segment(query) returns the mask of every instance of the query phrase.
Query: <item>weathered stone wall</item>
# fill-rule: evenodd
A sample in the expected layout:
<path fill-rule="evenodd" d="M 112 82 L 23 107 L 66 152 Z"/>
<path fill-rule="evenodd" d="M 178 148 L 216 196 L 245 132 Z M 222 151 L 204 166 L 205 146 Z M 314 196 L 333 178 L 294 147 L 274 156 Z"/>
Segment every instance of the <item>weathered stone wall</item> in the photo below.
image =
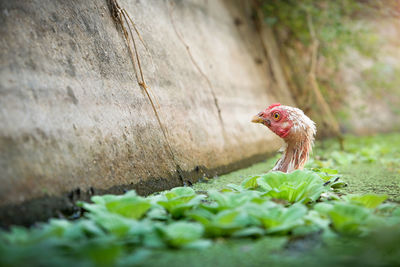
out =
<path fill-rule="evenodd" d="M 267 56 L 268 43 L 263 43 L 251 18 L 252 13 L 249 4 L 242 1 L 205 0 L 177 1 L 145 0 L 139 1 L 119 0 L 120 5 L 128 11 L 136 24 L 149 51 L 138 41 L 138 50 L 142 63 L 143 72 L 150 89 L 166 134 L 162 132 L 148 97 L 136 81 L 131 60 L 121 29 L 112 18 L 106 1 L 17 0 L 13 1 L 2 0 L 0 6 L 0 218 L 4 224 L 11 222 L 26 223 L 34 219 L 45 219 L 61 207 L 68 208 L 74 200 L 86 198 L 94 193 L 117 192 L 133 188 L 144 194 L 193 182 L 203 175 L 211 176 L 237 168 L 261 158 L 280 147 L 277 139 L 265 129 L 249 122 L 251 116 L 270 103 L 276 101 L 293 105 L 290 93 L 277 82 Z"/>

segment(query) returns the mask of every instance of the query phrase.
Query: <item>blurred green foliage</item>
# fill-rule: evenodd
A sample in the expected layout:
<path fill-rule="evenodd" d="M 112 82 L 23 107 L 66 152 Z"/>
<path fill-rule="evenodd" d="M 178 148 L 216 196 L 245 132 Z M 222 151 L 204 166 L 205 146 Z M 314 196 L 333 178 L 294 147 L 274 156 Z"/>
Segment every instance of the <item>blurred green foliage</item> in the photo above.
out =
<path fill-rule="evenodd" d="M 328 168 L 342 166 L 348 166 L 352 164 L 365 163 L 378 163 L 382 165 L 382 167 L 399 167 L 395 171 L 400 171 L 400 136 L 396 133 L 391 134 L 377 135 L 360 137 L 349 135 L 345 137 L 344 146 L 345 150 L 341 150 L 339 144 L 333 139 L 326 140 L 322 142 L 318 142 L 314 150 L 314 157 L 307 163 L 306 167 L 311 168 Z"/>
<path fill-rule="evenodd" d="M 361 115 L 368 115 L 362 105 L 368 106 L 368 101 L 374 100 L 386 112 L 400 114 L 400 92 L 399 88 L 400 80 L 400 73 L 399 64 L 394 60 L 397 56 L 395 34 L 384 34 L 385 23 L 398 20 L 399 16 L 398 1 L 392 0 L 373 1 L 369 0 L 344 0 L 340 1 L 322 0 L 261 0 L 265 22 L 273 29 L 280 48 L 282 65 L 286 72 L 289 85 L 297 105 L 307 112 L 316 122 L 330 124 L 325 113 L 321 110 L 309 79 L 311 68 L 311 61 L 316 63 L 315 75 L 319 90 L 341 126 L 348 130 L 355 126 L 352 121 Z M 329 127 L 322 127 L 319 132 L 322 136 L 331 134 Z M 361 96 L 357 105 L 352 105 L 352 97 Z"/>
<path fill-rule="evenodd" d="M 309 16 L 317 38 L 320 43 L 321 52 L 324 56 L 337 63 L 345 52 L 347 48 L 352 47 L 356 49 L 364 55 L 373 56 L 376 52 L 378 41 L 378 37 L 372 32 L 360 21 L 355 19 L 361 11 L 365 13 L 372 8 L 366 1 L 350 0 L 334 1 L 324 0 L 320 1 L 310 0 L 304 0 L 300 1 L 294 0 L 264 0 L 262 5 L 265 17 L 265 22 L 272 26 L 288 31 L 289 40 L 294 41 L 299 41 L 307 47 L 312 43 L 312 39 L 308 17 Z"/>
<path fill-rule="evenodd" d="M 57 219 L 28 228 L 14 226 L 8 231 L 0 231 L 0 260 L 1 266 L 106 266 L 151 266 L 168 265 L 185 266 L 192 260 L 190 265 L 198 266 L 205 260 L 220 266 L 236 266 L 240 264 L 271 264 L 275 266 L 316 266 L 323 261 L 325 265 L 359 265 L 371 262 L 377 266 L 390 266 L 400 264 L 399 258 L 394 256 L 400 252 L 400 204 L 387 201 L 388 196 L 371 192 L 364 194 L 347 194 L 342 190 L 346 185 L 336 167 L 380 163 L 387 164 L 389 159 L 399 157 L 398 134 L 385 136 L 363 137 L 345 137 L 346 151 L 339 152 L 337 143 L 332 140 L 317 144 L 317 158 L 309 164 L 310 170 L 296 171 L 289 174 L 273 172 L 254 174 L 255 169 L 243 170 L 235 174 L 236 180 L 230 179 L 219 188 L 210 182 L 206 191 L 198 192 L 189 187 L 180 187 L 147 197 L 140 197 L 133 190 L 121 196 L 110 195 L 94 196 L 91 203 L 79 203 L 85 212 L 82 218 L 72 221 Z M 355 253 L 368 253 L 367 258 L 359 257 Z M 240 178 L 238 173 L 245 175 Z"/>
<path fill-rule="evenodd" d="M 362 77 L 360 84 L 363 88 L 368 88 L 372 89 L 375 96 L 380 100 L 386 93 L 395 94 L 398 98 L 400 95 L 400 91 L 399 87 L 400 83 L 400 67 L 395 67 L 384 62 L 375 62 L 371 67 L 366 69 L 361 73 Z"/>

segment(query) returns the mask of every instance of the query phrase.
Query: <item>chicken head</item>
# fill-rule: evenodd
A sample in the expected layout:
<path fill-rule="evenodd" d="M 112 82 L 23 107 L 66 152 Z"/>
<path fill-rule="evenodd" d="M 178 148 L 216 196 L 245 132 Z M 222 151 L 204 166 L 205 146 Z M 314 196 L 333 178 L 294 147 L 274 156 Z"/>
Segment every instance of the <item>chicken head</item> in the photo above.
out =
<path fill-rule="evenodd" d="M 309 155 L 311 151 L 316 131 L 315 123 L 308 117 L 300 109 L 275 103 L 259 113 L 252 118 L 252 122 L 256 123 L 260 123 L 268 127 L 273 132 L 285 141 L 284 152 L 280 160 L 276 164 L 273 170 L 278 170 L 284 172 L 290 172 L 296 169 L 302 169 L 308 159 Z"/>

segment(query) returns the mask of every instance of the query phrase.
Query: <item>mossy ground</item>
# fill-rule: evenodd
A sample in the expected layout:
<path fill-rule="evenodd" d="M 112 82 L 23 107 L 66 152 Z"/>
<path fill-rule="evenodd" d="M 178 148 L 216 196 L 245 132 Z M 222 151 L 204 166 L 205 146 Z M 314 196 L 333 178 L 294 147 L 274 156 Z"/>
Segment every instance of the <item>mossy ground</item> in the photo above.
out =
<path fill-rule="evenodd" d="M 379 252 L 370 253 L 365 258 L 355 257 L 354 261 L 350 260 L 354 248 L 347 250 L 341 246 L 335 250 L 331 249 L 329 253 L 337 253 L 342 255 L 332 255 L 314 250 L 322 244 L 312 238 L 290 240 L 290 242 L 285 242 L 285 238 L 279 237 L 273 238 L 267 237 L 259 239 L 221 239 L 209 248 L 202 250 L 184 250 L 168 251 L 162 250 L 155 253 L 143 266 L 259 266 L 263 265 L 276 266 L 318 266 L 325 265 L 329 266 L 340 265 L 344 262 L 347 267 L 351 261 L 357 266 L 361 264 L 371 266 L 380 266 L 382 258 L 388 256 Z M 338 143 L 334 139 L 316 143 L 315 151 L 307 168 L 326 166 L 337 169 L 348 186 L 342 190 L 347 193 L 369 193 L 388 194 L 390 200 L 400 202 L 400 134 L 387 134 L 365 137 L 358 137 L 346 136 L 345 141 L 345 152 L 340 152 Z M 265 173 L 271 169 L 279 156 L 277 156 L 243 169 L 195 184 L 193 188 L 198 191 L 205 191 L 209 189 L 222 189 L 228 184 L 240 184 L 242 180 L 250 175 Z M 393 245 L 398 247 L 399 236 L 385 238 L 383 242 L 385 246 Z M 366 253 L 369 248 L 360 248 L 359 253 Z M 383 238 L 384 234 L 378 234 Z"/>
<path fill-rule="evenodd" d="M 355 164 L 351 166 L 345 166 L 338 168 L 341 174 L 343 174 L 343 180 L 348 183 L 348 187 L 344 191 L 350 193 L 363 194 L 372 192 L 379 194 L 387 194 L 392 201 L 400 202 L 400 173 L 392 171 L 382 166 L 378 163 L 374 163 L 370 164 L 363 163 L 361 164 Z"/>
<path fill-rule="evenodd" d="M 362 194 L 368 193 L 387 194 L 392 201 L 400 202 L 400 134 L 388 134 L 363 137 L 346 136 L 345 140 L 345 150 L 341 153 L 338 142 L 334 139 L 317 142 L 310 163 L 305 166 L 309 168 L 324 166 L 337 169 L 342 178 L 348 185 L 343 192 Z M 194 190 L 204 191 L 212 188 L 217 189 L 222 189 L 228 184 L 240 184 L 243 179 L 249 176 L 267 172 L 272 169 L 279 156 L 278 154 L 274 157 L 253 165 L 247 168 L 236 171 L 198 183 L 193 186 Z M 333 154 L 336 160 L 329 158 Z"/>
<path fill-rule="evenodd" d="M 394 164 L 392 168 L 384 166 L 379 162 L 375 162 L 371 163 L 355 163 L 350 165 L 336 166 L 336 168 L 342 176 L 342 179 L 349 185 L 343 191 L 347 193 L 363 194 L 368 193 L 387 194 L 392 201 L 400 202 L 400 164 L 398 164 L 396 169 Z M 205 182 L 196 183 L 193 187 L 195 190 L 202 191 L 213 188 L 216 189 L 222 189 L 228 184 L 240 184 L 242 180 L 248 176 L 257 174 L 264 173 L 272 168 L 277 159 L 274 158 L 255 164 L 250 167 L 243 169 L 224 175 L 216 177 Z"/>
<path fill-rule="evenodd" d="M 109 195 L 92 197 L 93 203 L 79 203 L 87 211 L 79 220 L 54 219 L 44 224 L 27 229 L 22 227 L 13 227 L 10 232 L 0 232 L 0 266 L 24 266 L 28 263 L 33 266 L 241 266 L 400 266 L 400 206 L 392 203 L 382 203 L 387 197 L 365 193 L 383 193 L 389 195 L 390 200 L 399 201 L 400 169 L 400 134 L 391 134 L 368 137 L 346 137 L 344 151 L 340 150 L 336 140 L 328 140 L 316 143 L 316 149 L 306 168 L 318 168 L 313 171 L 297 171 L 290 174 L 268 173 L 279 156 L 226 175 L 195 184 L 193 188 L 181 187 L 145 198 L 138 196 L 133 190 L 121 196 Z M 338 178 L 336 172 L 335 168 L 349 185 L 336 195 L 331 189 Z M 234 187 L 236 192 L 225 190 L 221 192 L 212 189 L 221 189 L 230 184 L 239 184 L 249 176 L 255 174 L 264 174 L 260 176 L 249 177 L 243 185 Z M 273 186 L 283 194 L 275 198 L 268 186 L 272 176 L 279 182 Z M 364 202 L 357 202 L 344 193 L 363 193 Z M 307 192 L 309 199 L 303 203 L 298 198 L 294 204 L 291 200 Z M 334 175 L 324 179 L 316 172 L 330 172 Z M 313 182 L 306 182 L 303 178 L 310 178 Z M 46 251 L 46 257 L 37 256 Z"/>

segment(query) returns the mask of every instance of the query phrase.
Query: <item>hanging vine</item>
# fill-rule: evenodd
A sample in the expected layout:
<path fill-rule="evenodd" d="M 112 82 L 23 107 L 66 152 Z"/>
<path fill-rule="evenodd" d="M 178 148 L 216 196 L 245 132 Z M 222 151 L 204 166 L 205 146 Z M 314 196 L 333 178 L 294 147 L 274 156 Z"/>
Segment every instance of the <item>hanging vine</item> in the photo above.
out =
<path fill-rule="evenodd" d="M 168 150 L 173 161 L 176 166 L 178 175 L 181 180 L 182 184 L 184 184 L 182 171 L 176 159 L 167 135 L 167 131 L 162 122 L 159 115 L 158 110 L 160 107 L 156 97 L 151 92 L 151 88 L 147 84 L 143 72 L 135 38 L 132 29 L 134 30 L 137 36 L 147 51 L 148 51 L 143 39 L 138 30 L 134 22 L 126 10 L 120 6 L 117 0 L 109 0 L 110 7 L 113 19 L 115 20 L 117 24 L 121 26 L 131 59 L 135 75 L 138 85 L 142 88 L 146 95 L 151 105 L 159 126 L 164 137 L 167 145 Z"/>

